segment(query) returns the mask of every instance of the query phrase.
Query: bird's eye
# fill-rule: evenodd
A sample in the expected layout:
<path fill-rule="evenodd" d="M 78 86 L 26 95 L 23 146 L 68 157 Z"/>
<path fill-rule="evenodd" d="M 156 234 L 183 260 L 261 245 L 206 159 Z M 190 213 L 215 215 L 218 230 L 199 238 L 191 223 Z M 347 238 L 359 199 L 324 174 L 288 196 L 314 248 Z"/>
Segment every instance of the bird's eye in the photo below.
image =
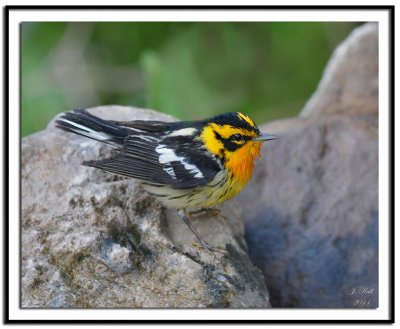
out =
<path fill-rule="evenodd" d="M 233 134 L 235 135 L 231 135 L 233 136 L 231 137 L 233 141 L 242 141 L 243 139 L 243 135 L 239 134 Z"/>

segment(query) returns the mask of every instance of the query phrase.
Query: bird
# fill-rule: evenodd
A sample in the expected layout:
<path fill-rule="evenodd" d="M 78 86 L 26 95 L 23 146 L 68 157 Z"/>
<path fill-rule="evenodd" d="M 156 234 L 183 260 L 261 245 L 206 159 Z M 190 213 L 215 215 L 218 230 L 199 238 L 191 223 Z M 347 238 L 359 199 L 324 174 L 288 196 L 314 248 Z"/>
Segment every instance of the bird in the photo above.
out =
<path fill-rule="evenodd" d="M 254 160 L 261 156 L 261 143 L 279 138 L 274 135 L 262 133 L 250 117 L 240 112 L 231 112 L 220 114 L 204 120 L 167 122 L 150 120 L 116 121 L 102 119 L 81 108 L 63 113 L 56 121 L 56 127 L 68 132 L 80 135 L 106 144 L 115 149 L 114 154 L 108 158 L 84 161 L 82 165 L 101 169 L 111 173 L 140 180 L 146 190 L 168 208 L 175 208 L 178 214 L 187 225 L 204 248 L 209 251 L 216 251 L 213 247 L 201 237 L 188 218 L 188 209 L 206 209 L 211 208 L 230 199 L 241 192 L 253 174 Z"/>

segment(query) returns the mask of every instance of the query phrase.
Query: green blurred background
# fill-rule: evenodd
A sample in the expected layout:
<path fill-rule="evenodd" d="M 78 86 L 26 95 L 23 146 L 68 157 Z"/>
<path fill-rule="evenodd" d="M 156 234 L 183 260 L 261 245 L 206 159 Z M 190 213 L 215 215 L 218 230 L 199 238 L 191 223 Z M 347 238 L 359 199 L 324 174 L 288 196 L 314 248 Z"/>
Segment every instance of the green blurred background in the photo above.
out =
<path fill-rule="evenodd" d="M 23 23 L 21 27 L 22 33 L 22 136 L 45 128 L 55 114 L 78 107 L 90 107 L 108 104 L 127 105 L 150 108 L 171 114 L 180 119 L 198 119 L 229 111 L 241 111 L 249 115 L 260 124 L 267 121 L 297 115 L 318 84 L 324 68 L 333 50 L 359 23 L 340 22 L 308 23 L 283 22 L 273 23 L 230 23 L 174 22 L 68 23 Z"/>

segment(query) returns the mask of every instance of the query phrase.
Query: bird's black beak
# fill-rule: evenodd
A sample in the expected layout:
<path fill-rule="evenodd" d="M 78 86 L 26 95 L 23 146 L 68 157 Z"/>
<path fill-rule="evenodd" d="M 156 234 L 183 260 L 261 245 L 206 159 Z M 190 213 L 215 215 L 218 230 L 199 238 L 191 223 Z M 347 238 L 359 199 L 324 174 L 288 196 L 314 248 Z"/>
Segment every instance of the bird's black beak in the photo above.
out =
<path fill-rule="evenodd" d="M 252 139 L 253 141 L 262 142 L 272 140 L 278 139 L 278 137 L 274 135 L 267 134 L 261 133 L 260 135 Z"/>

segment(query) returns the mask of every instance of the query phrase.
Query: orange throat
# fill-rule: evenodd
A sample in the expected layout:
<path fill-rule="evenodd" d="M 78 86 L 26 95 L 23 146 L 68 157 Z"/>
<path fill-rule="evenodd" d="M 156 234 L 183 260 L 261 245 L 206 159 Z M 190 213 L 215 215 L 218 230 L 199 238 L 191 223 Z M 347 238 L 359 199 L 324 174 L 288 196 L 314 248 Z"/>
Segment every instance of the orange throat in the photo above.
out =
<path fill-rule="evenodd" d="M 228 157 L 226 162 L 226 166 L 233 175 L 233 180 L 240 184 L 243 188 L 244 186 L 252 176 L 254 167 L 254 159 L 260 157 L 261 151 L 261 142 L 249 142 Z"/>

